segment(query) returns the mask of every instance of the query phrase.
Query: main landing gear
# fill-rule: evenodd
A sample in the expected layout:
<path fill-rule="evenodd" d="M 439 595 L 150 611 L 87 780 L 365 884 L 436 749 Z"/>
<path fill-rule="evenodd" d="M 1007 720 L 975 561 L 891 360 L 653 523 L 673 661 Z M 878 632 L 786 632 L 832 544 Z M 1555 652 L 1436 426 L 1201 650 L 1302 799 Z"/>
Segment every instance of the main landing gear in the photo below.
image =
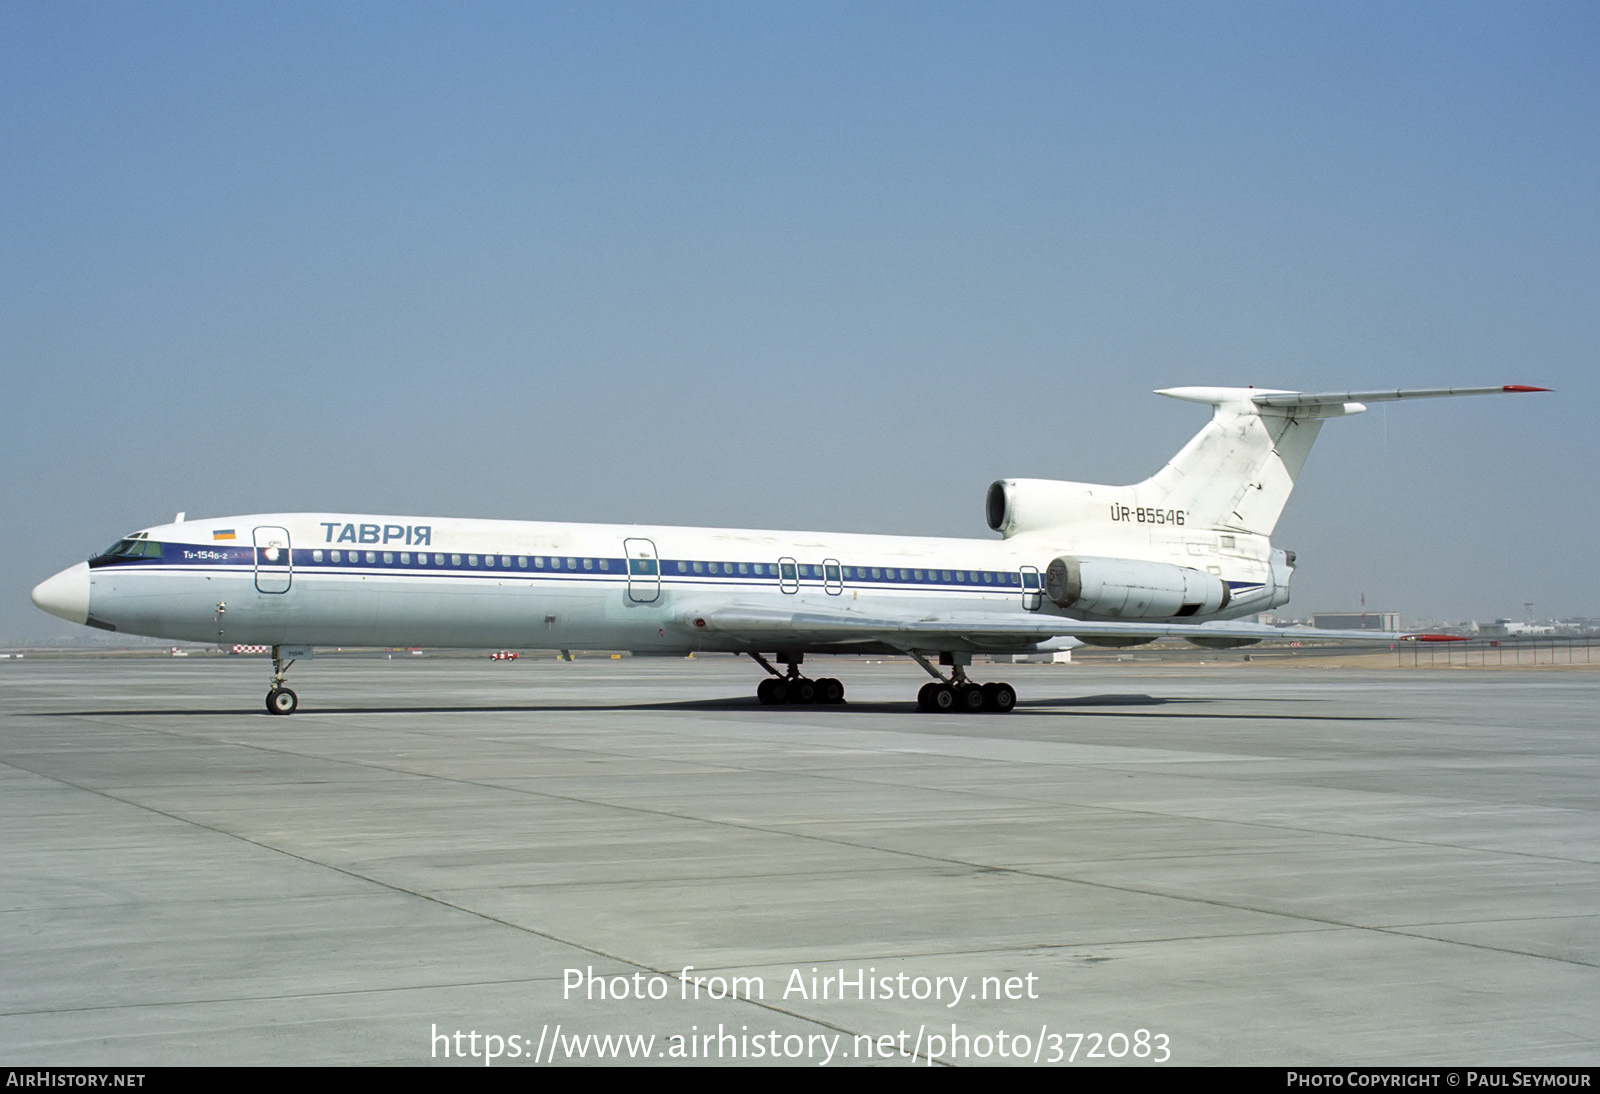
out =
<path fill-rule="evenodd" d="M 772 675 L 761 681 L 756 695 L 763 705 L 795 705 L 818 704 L 838 705 L 844 703 L 844 686 L 839 680 L 831 678 L 812 680 L 802 676 L 797 668 L 803 661 L 803 654 L 779 653 L 778 658 L 786 663 L 788 673 L 782 673 L 757 652 L 748 654 Z"/>
<path fill-rule="evenodd" d="M 918 706 L 923 712 L 956 713 L 1008 713 L 1015 707 L 1017 699 L 1015 689 L 1005 682 L 975 683 L 966 678 L 965 666 L 970 664 L 970 654 L 940 654 L 940 663 L 952 667 L 948 679 L 920 653 L 912 652 L 911 656 L 935 679 L 922 687 L 918 695 Z M 780 652 L 775 658 L 786 665 L 788 672 L 781 672 L 759 653 L 748 654 L 772 675 L 758 685 L 757 698 L 764 705 L 842 704 L 845 700 L 842 682 L 832 678 L 813 680 L 801 676 L 798 666 L 803 662 L 803 654 Z"/>
<path fill-rule="evenodd" d="M 911 656 L 935 679 L 922 687 L 917 697 L 920 711 L 942 713 L 1009 713 L 1016 705 L 1016 693 L 1010 684 L 1001 682 L 978 684 L 967 679 L 964 666 L 970 662 L 970 656 L 960 654 L 941 654 L 941 663 L 952 667 L 948 681 L 922 654 L 912 652 Z"/>
<path fill-rule="evenodd" d="M 275 715 L 288 715 L 297 711 L 298 699 L 295 692 L 284 686 L 287 670 L 295 661 L 291 660 L 285 661 L 280 656 L 280 647 L 274 644 L 272 651 L 274 670 L 269 691 L 264 702 L 268 713 Z"/>

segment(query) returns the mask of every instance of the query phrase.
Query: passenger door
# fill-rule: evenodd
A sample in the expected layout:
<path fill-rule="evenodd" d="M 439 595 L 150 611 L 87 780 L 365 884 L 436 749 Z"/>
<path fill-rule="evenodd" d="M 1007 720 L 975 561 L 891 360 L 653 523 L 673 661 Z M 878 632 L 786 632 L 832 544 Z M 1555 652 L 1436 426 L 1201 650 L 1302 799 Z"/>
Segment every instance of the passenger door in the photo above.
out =
<path fill-rule="evenodd" d="M 1020 576 L 1022 588 L 1022 603 L 1026 610 L 1035 611 L 1040 609 L 1042 600 L 1042 586 L 1040 573 L 1036 567 L 1023 565 L 1020 569 Z"/>
<path fill-rule="evenodd" d="M 273 526 L 258 526 L 253 531 L 255 551 L 255 585 L 261 593 L 280 594 L 288 591 L 292 582 L 292 558 L 289 532 L 285 528 Z"/>
<path fill-rule="evenodd" d="M 626 560 L 628 599 L 634 603 L 654 603 L 660 596 L 661 583 L 658 556 L 652 540 L 639 538 L 624 539 L 624 556 Z"/>

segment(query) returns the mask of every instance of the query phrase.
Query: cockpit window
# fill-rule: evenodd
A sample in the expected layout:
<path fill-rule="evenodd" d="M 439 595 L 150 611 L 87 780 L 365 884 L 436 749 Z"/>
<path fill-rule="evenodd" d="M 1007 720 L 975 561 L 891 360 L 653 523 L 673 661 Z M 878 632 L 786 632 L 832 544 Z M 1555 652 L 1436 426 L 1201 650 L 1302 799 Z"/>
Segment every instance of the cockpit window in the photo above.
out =
<path fill-rule="evenodd" d="M 123 558 L 162 558 L 162 545 L 158 542 L 149 540 L 143 532 L 116 542 L 95 558 L 100 559 Z"/>

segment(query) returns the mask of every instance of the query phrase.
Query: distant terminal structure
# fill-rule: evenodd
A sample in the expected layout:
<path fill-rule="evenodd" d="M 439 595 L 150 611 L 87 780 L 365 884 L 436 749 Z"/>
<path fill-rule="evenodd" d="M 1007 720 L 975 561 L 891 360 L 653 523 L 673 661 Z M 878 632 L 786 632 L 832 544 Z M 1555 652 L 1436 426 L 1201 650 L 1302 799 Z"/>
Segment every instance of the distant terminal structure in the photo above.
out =
<path fill-rule="evenodd" d="M 1358 612 L 1315 613 L 1312 618 L 1314 627 L 1324 629 L 1359 630 L 1369 630 L 1394 632 L 1400 630 L 1399 612 L 1367 611 Z"/>
<path fill-rule="evenodd" d="M 1557 625 L 1547 623 L 1523 622 L 1514 621 L 1508 618 L 1500 618 L 1491 623 L 1478 624 L 1478 636 L 1487 638 L 1548 636 L 1557 634 Z"/>

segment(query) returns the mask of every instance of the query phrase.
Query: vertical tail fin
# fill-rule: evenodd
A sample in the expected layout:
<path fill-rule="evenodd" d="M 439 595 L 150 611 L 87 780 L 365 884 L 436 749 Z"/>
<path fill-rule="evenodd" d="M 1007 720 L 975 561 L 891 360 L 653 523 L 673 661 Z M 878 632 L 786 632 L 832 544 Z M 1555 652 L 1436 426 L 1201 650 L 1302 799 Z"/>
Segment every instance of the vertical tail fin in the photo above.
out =
<path fill-rule="evenodd" d="M 1135 488 L 1140 496 L 1160 497 L 1159 505 L 1185 511 L 1188 526 L 1271 536 L 1325 418 L 1363 411 L 1359 404 L 1316 404 L 1287 411 L 1259 406 L 1252 397 L 1270 393 L 1248 388 L 1176 388 L 1157 392 L 1170 397 L 1209 404 L 1215 408 L 1212 420 L 1156 474 Z"/>

